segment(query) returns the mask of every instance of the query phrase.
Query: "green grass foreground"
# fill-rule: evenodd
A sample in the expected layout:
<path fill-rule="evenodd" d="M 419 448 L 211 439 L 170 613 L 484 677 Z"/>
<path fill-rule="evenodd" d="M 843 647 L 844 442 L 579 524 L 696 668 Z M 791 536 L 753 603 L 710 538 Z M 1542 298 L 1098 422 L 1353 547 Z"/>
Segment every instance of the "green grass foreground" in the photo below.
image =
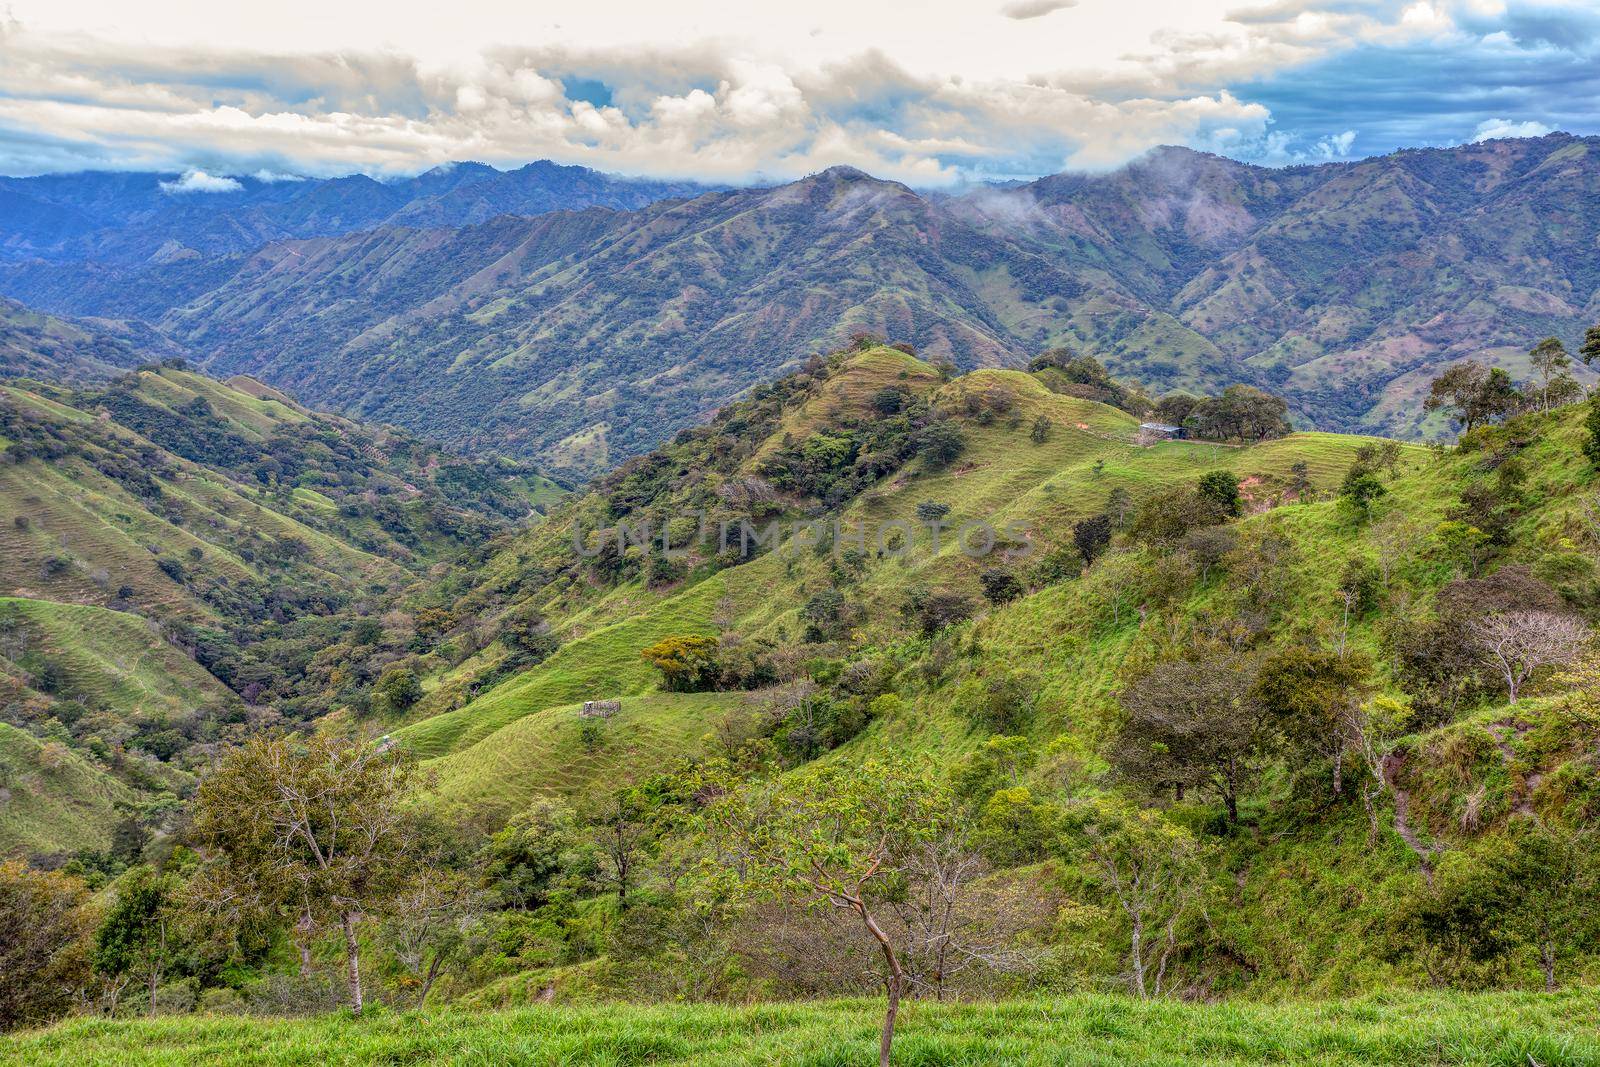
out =
<path fill-rule="evenodd" d="M 897 1064 L 1207 1065 L 1281 1063 L 1438 1065 L 1600 1065 L 1600 992 L 1587 991 L 1556 994 L 1383 995 L 1354 1000 L 1279 1004 L 1142 1002 L 1111 995 L 964 1005 L 910 1004 L 903 1013 L 894 1059 Z M 870 1000 L 752 1006 L 639 1006 L 533 1007 L 490 1013 L 375 1013 L 359 1021 L 343 1015 L 306 1020 L 200 1016 L 131 1021 L 81 1020 L 0 1041 L 0 1062 L 24 1064 L 354 1064 L 379 1063 L 556 1064 L 838 1065 L 874 1064 L 881 1007 Z"/>

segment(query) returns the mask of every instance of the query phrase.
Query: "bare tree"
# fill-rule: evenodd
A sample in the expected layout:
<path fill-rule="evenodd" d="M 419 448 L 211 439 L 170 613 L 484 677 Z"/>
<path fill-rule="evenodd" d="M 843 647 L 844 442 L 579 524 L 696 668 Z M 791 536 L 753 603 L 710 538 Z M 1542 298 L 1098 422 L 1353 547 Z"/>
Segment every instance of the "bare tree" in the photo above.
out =
<path fill-rule="evenodd" d="M 997 887 L 986 884 L 990 869 L 963 829 L 951 823 L 913 849 L 905 864 L 905 890 L 890 901 L 901 944 L 900 955 L 912 993 L 943 1001 L 948 983 L 968 971 L 1016 972 L 1030 966 L 1033 957 L 1016 947 L 1017 936 L 1035 915 L 1024 915 Z"/>
<path fill-rule="evenodd" d="M 472 948 L 472 933 L 487 912 L 487 905 L 473 873 L 425 867 L 416 872 L 409 884 L 389 902 L 381 929 L 391 953 L 417 988 L 416 1007 L 424 1006 L 433 986 L 446 969 L 464 959 Z"/>
<path fill-rule="evenodd" d="M 1520 689 L 1536 671 L 1545 666 L 1565 665 L 1576 659 L 1588 639 L 1588 627 L 1580 620 L 1568 615 L 1547 611 L 1511 611 L 1494 613 L 1471 624 L 1471 631 L 1476 642 L 1495 664 L 1507 685 L 1509 703 L 1516 704 Z"/>
<path fill-rule="evenodd" d="M 1169 966 L 1181 945 L 1185 925 L 1199 913 L 1205 874 L 1198 845 L 1190 834 L 1158 813 L 1148 809 L 1109 814 L 1090 823 L 1086 828 L 1088 857 L 1100 873 L 1105 889 L 1128 923 L 1128 982 L 1131 991 L 1140 997 L 1161 996 L 1167 987 Z"/>

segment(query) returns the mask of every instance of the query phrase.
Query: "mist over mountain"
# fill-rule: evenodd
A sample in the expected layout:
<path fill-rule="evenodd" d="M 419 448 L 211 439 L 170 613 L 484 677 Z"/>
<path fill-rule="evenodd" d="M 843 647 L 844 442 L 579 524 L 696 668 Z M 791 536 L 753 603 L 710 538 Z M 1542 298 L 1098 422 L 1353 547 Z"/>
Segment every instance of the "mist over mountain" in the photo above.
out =
<path fill-rule="evenodd" d="M 1122 169 L 933 196 L 841 166 L 780 187 L 703 191 L 539 164 L 503 174 L 467 163 L 392 185 L 357 177 L 307 184 L 240 179 L 238 192 L 170 194 L 151 176 L 95 175 L 9 181 L 1 189 L 38 207 L 5 215 L 0 291 L 49 312 L 147 321 L 215 372 L 256 374 L 317 404 L 400 424 L 467 448 L 510 450 L 567 473 L 590 474 L 644 450 L 749 388 L 862 330 L 912 342 L 924 356 L 968 367 L 1018 365 L 1047 348 L 1070 345 L 1161 391 L 1250 382 L 1285 395 L 1300 426 L 1427 436 L 1444 428 L 1425 421 L 1418 396 L 1439 365 L 1472 355 L 1526 375 L 1526 348 L 1548 334 L 1573 342 L 1600 313 L 1599 139 L 1556 134 L 1312 166 L 1266 169 L 1180 148 L 1161 149 Z"/>

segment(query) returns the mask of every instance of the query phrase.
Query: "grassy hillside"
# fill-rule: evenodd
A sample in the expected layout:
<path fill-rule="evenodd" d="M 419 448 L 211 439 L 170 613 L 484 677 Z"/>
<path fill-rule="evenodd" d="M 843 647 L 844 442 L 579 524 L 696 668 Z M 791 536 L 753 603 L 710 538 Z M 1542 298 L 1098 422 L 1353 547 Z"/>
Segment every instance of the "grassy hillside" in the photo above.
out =
<path fill-rule="evenodd" d="M 133 790 L 60 742 L 45 742 L 9 724 L 0 722 L 0 851 L 51 854 L 105 850 L 111 844 L 111 828 L 121 816 L 116 806 L 133 801 Z"/>
<path fill-rule="evenodd" d="M 499 636 L 438 673 L 396 737 L 437 776 L 441 811 L 489 830 L 541 795 L 580 801 L 746 743 L 790 774 L 817 760 L 856 766 L 873 757 L 912 758 L 934 775 L 968 776 L 1000 742 L 1017 752 L 1007 803 L 1061 803 L 1076 811 L 1121 798 L 1155 804 L 1206 847 L 1208 915 L 1178 966 L 1194 992 L 1346 993 L 1440 981 L 1522 986 L 1538 974 L 1531 948 L 1517 944 L 1441 979 L 1430 940 L 1404 924 L 1427 908 L 1435 871 L 1472 870 L 1539 818 L 1551 826 L 1582 827 L 1600 808 L 1593 748 L 1563 709 L 1561 682 L 1541 673 L 1546 694 L 1511 707 L 1470 648 L 1448 678 L 1430 664 L 1502 570 L 1559 610 L 1594 617 L 1600 532 L 1585 515 L 1593 485 L 1579 409 L 1522 416 L 1451 451 L 1310 432 L 1250 444 L 1142 439 L 1133 415 L 1069 393 L 1053 373 L 983 370 L 947 381 L 904 352 L 869 347 L 784 380 L 609 476 L 485 559 L 470 580 L 449 584 L 449 612 L 459 630 Z M 1342 794 L 1330 793 L 1331 766 L 1275 740 L 1230 827 L 1206 787 L 1180 800 L 1140 790 L 1119 765 L 1120 695 L 1145 667 L 1225 642 L 1264 662 L 1295 648 L 1346 649 L 1358 659 L 1380 774 L 1351 755 Z M 1088 866 L 1024 851 L 995 862 L 998 874 L 1071 889 L 1087 909 L 1048 935 L 1071 982 L 1118 981 L 1118 922 Z M 865 533 L 866 544 L 800 532 L 746 556 L 695 536 L 700 511 L 713 531 L 722 519 L 833 521 Z M 665 638 L 710 637 L 724 673 L 705 693 L 673 694 L 641 652 Z M 1221 471 L 1237 479 L 1241 518 L 1163 534 L 1164 513 L 1183 509 L 1203 477 Z M 528 988 L 611 989 L 656 983 L 667 963 L 610 958 L 600 976 L 541 970 Z M 1020 532 L 983 557 L 964 554 L 948 529 L 936 551 L 922 516 L 935 504 L 952 530 L 973 519 Z M 692 550 L 666 565 L 638 547 L 605 551 L 618 523 L 646 524 Z M 1086 568 L 1073 540 L 1075 523 L 1120 509 L 1106 554 Z M 1371 470 L 1383 493 L 1364 518 L 1335 495 L 1350 470 Z M 576 702 L 620 697 L 623 713 L 584 739 Z M 961 610 L 929 626 L 915 605 L 923 589 L 955 597 Z M 1600 975 L 1593 954 L 1573 948 L 1556 968 L 1570 982 Z M 991 781 L 965 809 L 977 834 L 1003 792 Z M 1352 570 L 1379 576 L 1354 610 L 1340 596 Z M 960 454 L 937 462 L 926 443 L 945 429 L 960 435 Z M 898 525 L 910 551 L 881 551 L 875 533 Z M 536 654 L 517 651 L 532 622 L 548 635 Z M 1009 594 L 987 596 L 997 573 L 1015 583 Z"/>
<path fill-rule="evenodd" d="M 1600 1063 L 1600 1047 L 1591 1030 L 1596 997 L 1586 993 L 1549 997 L 1521 995 L 1435 996 L 1398 995 L 1314 1004 L 1200 1005 L 1087 996 L 968 1005 L 914 1004 L 904 1012 L 895 1063 L 1089 1066 L 1136 1063 L 1169 1067 L 1237 1067 L 1265 1063 L 1490 1067 L 1575 1067 Z M 17 1064 L 42 1065 L 113 1061 L 130 1065 L 186 1064 L 199 1054 L 239 1064 L 445 1062 L 743 1065 L 845 1065 L 875 1062 L 877 1004 L 844 1001 L 734 1008 L 712 1006 L 537 1008 L 478 1014 L 389 1015 L 355 1021 L 339 1016 L 312 1021 L 186 1018 L 125 1022 L 81 1021 L 11 1039 L 10 1059 Z"/>
<path fill-rule="evenodd" d="M 1304 463 L 1312 486 L 1326 490 L 1342 476 L 1363 438 L 1304 433 L 1246 448 L 1187 440 L 1139 445 L 1137 418 L 1105 405 L 1050 391 L 1034 376 L 1016 371 L 981 371 L 944 383 L 926 364 L 889 348 L 877 348 L 851 355 L 772 416 L 771 426 L 749 440 L 746 456 L 691 490 L 681 488 L 618 521 L 632 522 L 688 513 L 706 497 L 746 484 L 786 441 L 874 420 L 868 401 L 883 388 L 903 389 L 950 410 L 968 440 L 964 455 L 944 469 L 930 470 L 913 463 L 871 487 L 836 511 L 846 528 L 869 530 L 869 541 L 889 524 L 903 523 L 917 531 L 906 559 L 873 560 L 850 584 L 862 607 L 855 640 L 867 646 L 905 635 L 899 610 L 910 586 L 933 583 L 976 594 L 978 573 L 995 560 L 966 558 L 953 534 L 967 519 L 983 520 L 999 532 L 1013 522 L 1030 531 L 1038 557 L 1069 539 L 1073 522 L 1096 513 L 1114 489 L 1126 490 L 1136 502 L 1163 487 L 1187 483 L 1210 469 L 1236 472 L 1262 507 L 1285 490 L 1294 463 Z M 466 606 L 508 587 L 546 613 L 563 644 L 549 659 L 462 704 L 406 727 L 397 736 L 424 759 L 474 746 L 503 751 L 521 743 L 507 727 L 558 704 L 648 692 L 660 679 L 640 657 L 641 650 L 671 635 L 735 633 L 747 639 L 780 643 L 800 636 L 800 610 L 810 596 L 833 581 L 829 553 L 790 548 L 716 571 L 714 545 L 700 552 L 685 581 L 624 583 L 609 589 L 565 580 L 536 584 L 549 569 L 581 562 L 571 548 L 574 527 L 592 535 L 603 490 L 485 563 L 477 592 L 460 602 Z M 915 508 L 925 500 L 946 504 L 951 528 L 936 554 Z M 813 514 L 802 498 L 768 501 L 787 522 Z M 507 802 L 526 795 L 530 777 L 520 774 L 498 783 Z M 692 463 L 669 454 L 669 467 L 693 482 Z M 1052 424 L 1044 442 L 1030 441 L 1031 427 L 1042 417 Z M 1004 395 L 1007 412 L 996 418 L 989 404 Z M 448 783 L 457 763 L 443 762 L 438 767 Z M 435 699 L 463 698 L 458 691 L 441 691 Z"/>
<path fill-rule="evenodd" d="M 389 610 L 402 590 L 438 564 L 537 517 L 562 491 L 523 465 L 464 461 L 400 433 L 311 412 L 276 390 L 243 377 L 225 384 L 172 365 L 150 365 L 96 389 L 24 382 L 0 386 L 0 585 L 10 596 L 0 601 L 1 656 L 8 696 L 3 720 L 45 743 L 68 746 L 78 763 L 144 798 L 181 792 L 218 743 L 264 721 L 312 717 L 358 702 L 385 668 L 408 654 L 414 635 L 410 617 Z M 55 825 L 45 807 L 7 822 L 0 851 L 104 849 L 113 822 L 104 803 L 92 828 L 82 812 Z M 365 632 L 357 625 L 360 615 L 375 618 Z M 26 753 L 16 773 L 31 774 Z"/>

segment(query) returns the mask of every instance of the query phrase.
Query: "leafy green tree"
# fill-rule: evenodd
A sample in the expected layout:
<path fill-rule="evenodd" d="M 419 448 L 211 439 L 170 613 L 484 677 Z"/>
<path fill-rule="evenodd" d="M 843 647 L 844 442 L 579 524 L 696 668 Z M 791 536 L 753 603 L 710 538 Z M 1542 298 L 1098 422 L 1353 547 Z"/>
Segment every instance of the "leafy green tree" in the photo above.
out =
<path fill-rule="evenodd" d="M 1078 521 L 1073 527 L 1073 542 L 1084 562 L 1085 566 L 1091 566 L 1103 553 L 1110 543 L 1112 536 L 1112 520 L 1109 514 L 1101 514 Z"/>
<path fill-rule="evenodd" d="M 1370 519 L 1375 502 L 1387 494 L 1387 489 L 1373 471 L 1363 465 L 1357 464 L 1352 466 L 1341 483 L 1339 494 L 1340 503 L 1357 523 L 1364 523 Z"/>
<path fill-rule="evenodd" d="M 971 616 L 973 609 L 972 601 L 959 593 L 948 590 L 932 590 L 918 588 L 912 590 L 907 600 L 905 611 L 908 616 L 915 621 L 925 636 L 931 636 L 946 627 L 964 620 Z"/>
<path fill-rule="evenodd" d="M 373 686 L 372 701 L 374 710 L 382 714 L 398 714 L 410 708 L 424 695 L 421 684 L 411 666 L 393 665 L 385 670 Z"/>
<path fill-rule="evenodd" d="M 531 909 L 545 904 L 553 893 L 559 890 L 579 844 L 579 834 L 575 812 L 560 799 L 538 798 L 526 808 L 512 817 L 503 828 L 491 837 L 485 848 L 484 880 L 504 908 Z"/>
<path fill-rule="evenodd" d="M 1011 601 L 1022 595 L 1023 587 L 1013 572 L 1004 568 L 989 568 L 980 573 L 979 580 L 984 596 L 992 603 L 999 604 Z"/>
<path fill-rule="evenodd" d="M 363 1007 L 359 927 L 402 889 L 412 870 L 413 834 L 409 831 L 414 771 L 395 748 L 316 735 L 308 738 L 258 737 L 230 751 L 200 785 L 193 804 L 191 834 L 211 860 L 195 884 L 200 897 L 212 906 L 225 909 L 243 902 L 287 922 L 337 920 L 344 935 L 348 990 L 352 1010 L 359 1015 Z"/>
<path fill-rule="evenodd" d="M 1119 696 L 1124 715 L 1112 759 L 1124 775 L 1152 789 L 1203 787 L 1212 789 L 1223 802 L 1230 825 L 1239 822 L 1238 799 L 1254 780 L 1264 760 L 1271 735 L 1268 721 L 1254 694 L 1258 665 L 1249 655 L 1224 647 L 1200 646 L 1184 658 L 1160 661 L 1134 677 Z"/>
<path fill-rule="evenodd" d="M 1344 767 L 1349 752 L 1361 752 L 1361 708 L 1369 667 L 1364 657 L 1347 656 L 1294 644 L 1266 658 L 1257 675 L 1252 697 L 1277 732 L 1302 759 L 1327 759 L 1333 766 L 1333 793 L 1337 796 L 1343 793 Z"/>
<path fill-rule="evenodd" d="M 923 428 L 916 437 L 915 448 L 931 469 L 941 469 L 954 462 L 966 449 L 966 439 L 957 426 L 947 421 L 933 423 Z"/>
<path fill-rule="evenodd" d="M 1552 336 L 1542 340 L 1530 350 L 1530 364 L 1540 376 L 1542 406 L 1543 410 L 1549 410 L 1552 406 L 1552 382 L 1558 380 L 1573 363 L 1560 339 Z"/>
<path fill-rule="evenodd" d="M 1584 426 L 1587 436 L 1582 445 L 1582 450 L 1586 458 L 1595 466 L 1600 467 L 1600 392 L 1588 399 L 1584 419 Z"/>
<path fill-rule="evenodd" d="M 661 671 L 667 690 L 675 692 L 698 692 L 713 688 L 721 673 L 717 654 L 718 646 L 716 639 L 698 635 L 671 636 L 642 650 L 640 656 Z"/>
<path fill-rule="evenodd" d="M 1592 364 L 1596 359 L 1600 359 L 1600 323 L 1588 328 L 1578 354 L 1586 366 Z"/>
<path fill-rule="evenodd" d="M 901 998 L 909 991 L 910 979 L 885 917 L 929 845 L 947 831 L 955 814 L 948 788 L 930 779 L 925 766 L 914 760 L 869 758 L 857 766 L 834 765 L 807 771 L 783 783 L 759 782 L 746 785 L 713 770 L 703 791 L 720 797 L 704 812 L 705 825 L 715 850 L 704 871 L 718 896 L 776 899 L 801 904 L 821 901 L 854 916 L 880 953 L 887 1004 L 880 1037 L 879 1064 L 888 1067 Z"/>
<path fill-rule="evenodd" d="M 1507 373 L 1501 368 L 1490 368 L 1470 360 L 1453 365 L 1432 381 L 1424 407 L 1428 411 L 1448 409 L 1463 426 L 1464 432 L 1470 433 L 1476 426 L 1502 418 L 1516 411 L 1524 400 Z"/>
<path fill-rule="evenodd" d="M 112 980 L 130 977 L 143 977 L 147 988 L 149 1013 L 154 1014 L 157 1006 L 157 992 L 164 974 L 175 958 L 180 920 L 178 895 L 180 887 L 176 877 L 141 866 L 128 871 L 117 881 L 115 899 L 96 932 L 92 963 L 96 972 Z"/>
<path fill-rule="evenodd" d="M 1238 477 L 1230 471 L 1209 471 L 1201 477 L 1197 484 L 1197 493 L 1203 499 L 1215 505 L 1221 514 L 1228 517 L 1237 517 L 1241 514 L 1242 504 L 1240 493 L 1240 483 Z"/>

